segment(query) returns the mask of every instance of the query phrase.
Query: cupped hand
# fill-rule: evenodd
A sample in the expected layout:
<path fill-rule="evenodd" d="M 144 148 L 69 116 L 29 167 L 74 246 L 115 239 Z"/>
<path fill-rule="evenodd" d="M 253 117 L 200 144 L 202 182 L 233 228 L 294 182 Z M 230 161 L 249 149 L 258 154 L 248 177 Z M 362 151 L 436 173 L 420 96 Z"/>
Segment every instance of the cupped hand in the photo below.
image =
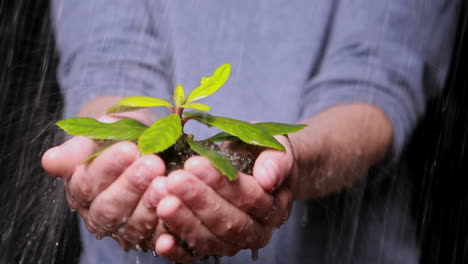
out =
<path fill-rule="evenodd" d="M 148 201 L 153 199 L 146 190 L 153 180 L 159 176 L 163 176 L 165 172 L 164 162 L 157 155 L 149 155 L 141 156 L 136 145 L 130 142 L 119 142 L 106 149 L 88 165 L 81 163 L 99 147 L 95 141 L 82 137 L 74 137 L 61 145 L 50 149 L 43 155 L 42 162 L 44 168 L 49 174 L 65 179 L 68 203 L 81 215 L 89 231 L 98 237 L 111 236 L 126 250 L 138 246 L 143 249 L 153 250 L 154 246 L 153 234 L 158 221 L 155 207 Z"/>
<path fill-rule="evenodd" d="M 157 215 L 163 228 L 158 228 L 156 235 L 157 239 L 155 249 L 158 254 L 177 262 L 190 262 L 209 255 L 224 256 L 232 256 L 242 249 L 258 249 L 264 247 L 268 242 L 274 230 L 286 221 L 292 208 L 293 196 L 288 184 L 288 178 L 294 169 L 294 157 L 291 145 L 286 137 L 277 137 L 287 150 L 283 152 L 272 150 L 266 150 L 260 153 L 254 165 L 253 176 L 239 173 L 236 181 L 230 182 L 213 167 L 207 159 L 199 156 L 193 157 L 186 162 L 183 170 L 173 172 L 166 178 L 158 179 L 159 191 L 148 191 L 158 193 L 152 197 L 163 197 L 152 201 L 153 205 L 157 205 Z"/>

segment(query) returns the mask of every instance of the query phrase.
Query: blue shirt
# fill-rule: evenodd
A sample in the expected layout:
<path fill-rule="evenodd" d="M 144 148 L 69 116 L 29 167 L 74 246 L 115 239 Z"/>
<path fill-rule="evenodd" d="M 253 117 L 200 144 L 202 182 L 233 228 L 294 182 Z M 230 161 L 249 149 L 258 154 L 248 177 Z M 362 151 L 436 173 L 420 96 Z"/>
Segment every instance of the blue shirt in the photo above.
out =
<path fill-rule="evenodd" d="M 381 108 L 391 121 L 394 129 L 394 141 L 390 159 L 396 160 L 413 128 L 425 110 L 427 100 L 438 93 L 444 85 L 449 63 L 459 1 L 437 0 L 239 0 L 146 1 L 141 0 L 54 0 L 53 15 L 60 58 L 58 77 L 65 96 L 65 116 L 74 116 L 85 102 L 99 95 L 144 95 L 171 99 L 173 87 L 180 82 L 188 91 L 197 86 L 201 77 L 209 74 L 220 64 L 231 63 L 233 70 L 229 81 L 217 94 L 204 100 L 214 114 L 246 120 L 259 120 L 285 122 L 298 122 L 334 105 L 353 102 L 367 102 Z M 349 190 L 320 200 L 295 203 L 291 219 L 276 232 L 267 247 L 260 251 L 260 263 L 417 263 L 418 255 L 414 229 L 409 210 L 407 175 L 377 171 Z M 133 263 L 165 263 L 163 259 L 136 252 L 124 253 L 110 239 L 96 240 L 84 230 L 82 263 Z M 232 258 L 223 258 L 223 263 L 250 263 L 249 252 L 245 251 Z M 194 126 L 200 139 L 214 132 Z"/>

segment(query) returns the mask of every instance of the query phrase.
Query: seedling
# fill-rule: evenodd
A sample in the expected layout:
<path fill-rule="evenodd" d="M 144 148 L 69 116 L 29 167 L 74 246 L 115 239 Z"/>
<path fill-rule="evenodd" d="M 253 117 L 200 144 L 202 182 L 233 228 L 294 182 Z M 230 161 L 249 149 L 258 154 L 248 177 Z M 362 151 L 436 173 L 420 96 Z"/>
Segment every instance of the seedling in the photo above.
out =
<path fill-rule="evenodd" d="M 224 175 L 230 180 L 235 180 L 237 176 L 237 170 L 230 161 L 217 152 L 205 146 L 201 142 L 242 141 L 248 144 L 270 148 L 285 152 L 285 147 L 272 136 L 292 133 L 302 130 L 307 125 L 299 124 L 289 124 L 269 122 L 257 123 L 250 123 L 230 118 L 211 115 L 207 113 L 211 110 L 209 105 L 195 102 L 211 95 L 224 85 L 229 77 L 231 69 L 230 64 L 223 64 L 213 72 L 211 76 L 202 78 L 199 86 L 186 96 L 184 89 L 180 84 L 175 87 L 173 99 L 174 104 L 162 99 L 142 96 L 132 96 L 121 99 L 118 103 L 107 110 L 107 114 L 112 114 L 152 107 L 167 107 L 172 113 L 154 123 L 149 127 L 135 120 L 129 119 L 123 119 L 114 123 L 103 123 L 88 117 L 78 117 L 61 120 L 55 124 L 69 134 L 83 136 L 96 140 L 105 140 L 115 143 L 119 141 L 133 141 L 137 143 L 139 149 L 142 154 L 160 153 L 172 147 L 177 149 L 181 146 L 187 146 L 200 155 L 205 157 Z M 191 119 L 215 127 L 223 131 L 211 137 L 201 141 L 194 141 L 193 135 L 187 134 L 183 131 L 184 126 Z M 100 154 L 105 148 L 96 152 L 85 161 L 88 162 Z M 192 109 L 197 111 L 183 113 L 185 109 Z"/>

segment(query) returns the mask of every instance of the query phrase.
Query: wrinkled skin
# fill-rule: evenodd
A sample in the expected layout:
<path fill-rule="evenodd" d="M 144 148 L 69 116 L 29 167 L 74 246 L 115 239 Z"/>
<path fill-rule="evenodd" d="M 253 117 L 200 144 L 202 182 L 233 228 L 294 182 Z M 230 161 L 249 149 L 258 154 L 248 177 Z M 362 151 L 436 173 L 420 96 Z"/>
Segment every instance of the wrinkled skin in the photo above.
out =
<path fill-rule="evenodd" d="M 232 256 L 242 249 L 256 249 L 264 247 L 268 242 L 274 230 L 286 220 L 292 207 L 293 195 L 287 183 L 283 183 L 291 172 L 294 166 L 293 152 L 286 136 L 278 138 L 288 148 L 285 153 L 272 150 L 266 150 L 260 153 L 254 166 L 253 176 L 240 173 L 236 181 L 230 182 L 203 157 L 195 156 L 186 161 L 183 170 L 178 170 L 166 175 L 164 162 L 156 155 L 141 155 L 136 145 L 130 142 L 120 142 L 107 149 L 88 165 L 80 163 L 97 149 L 97 143 L 89 139 L 81 137 L 74 137 L 63 144 L 49 150 L 43 157 L 43 166 L 51 174 L 66 180 L 66 190 L 68 202 L 83 218 L 89 231 L 98 237 L 111 236 L 126 250 L 134 248 L 138 246 L 144 250 L 152 250 L 169 259 L 180 262 L 189 262 L 209 255 Z M 185 242 L 187 246 L 180 246 L 180 239 Z"/>

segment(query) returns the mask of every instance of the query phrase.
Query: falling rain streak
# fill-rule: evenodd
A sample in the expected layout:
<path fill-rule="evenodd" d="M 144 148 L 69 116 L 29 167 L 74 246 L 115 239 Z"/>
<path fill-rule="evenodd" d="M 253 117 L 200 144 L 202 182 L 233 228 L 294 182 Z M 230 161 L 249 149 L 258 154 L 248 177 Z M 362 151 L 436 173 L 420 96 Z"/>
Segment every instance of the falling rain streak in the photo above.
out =
<path fill-rule="evenodd" d="M 77 263 L 80 250 L 76 212 L 69 209 L 64 194 L 63 183 L 46 175 L 41 168 L 40 159 L 44 151 L 62 141 L 62 136 L 52 124 L 61 117 L 63 100 L 55 76 L 57 60 L 49 15 L 48 1 L 20 0 L 0 0 L 0 174 L 0 263 Z M 422 249 L 422 263 L 468 263 L 468 188 L 464 180 L 468 171 L 467 145 L 468 133 L 468 37 L 467 9 L 465 4 L 458 34 L 457 44 L 447 86 L 442 96 L 431 102 L 426 117 L 420 124 L 405 154 L 402 169 L 410 171 L 414 188 L 414 214 L 418 222 L 419 238 Z M 252 261 L 259 258 L 258 251 L 254 249 L 251 253 Z M 215 264 L 223 261 L 220 257 L 212 257 Z M 141 259 L 137 256 L 132 263 L 140 263 Z M 304 220 L 313 217 L 304 212 Z M 263 263 L 261 256 L 258 263 Z"/>

